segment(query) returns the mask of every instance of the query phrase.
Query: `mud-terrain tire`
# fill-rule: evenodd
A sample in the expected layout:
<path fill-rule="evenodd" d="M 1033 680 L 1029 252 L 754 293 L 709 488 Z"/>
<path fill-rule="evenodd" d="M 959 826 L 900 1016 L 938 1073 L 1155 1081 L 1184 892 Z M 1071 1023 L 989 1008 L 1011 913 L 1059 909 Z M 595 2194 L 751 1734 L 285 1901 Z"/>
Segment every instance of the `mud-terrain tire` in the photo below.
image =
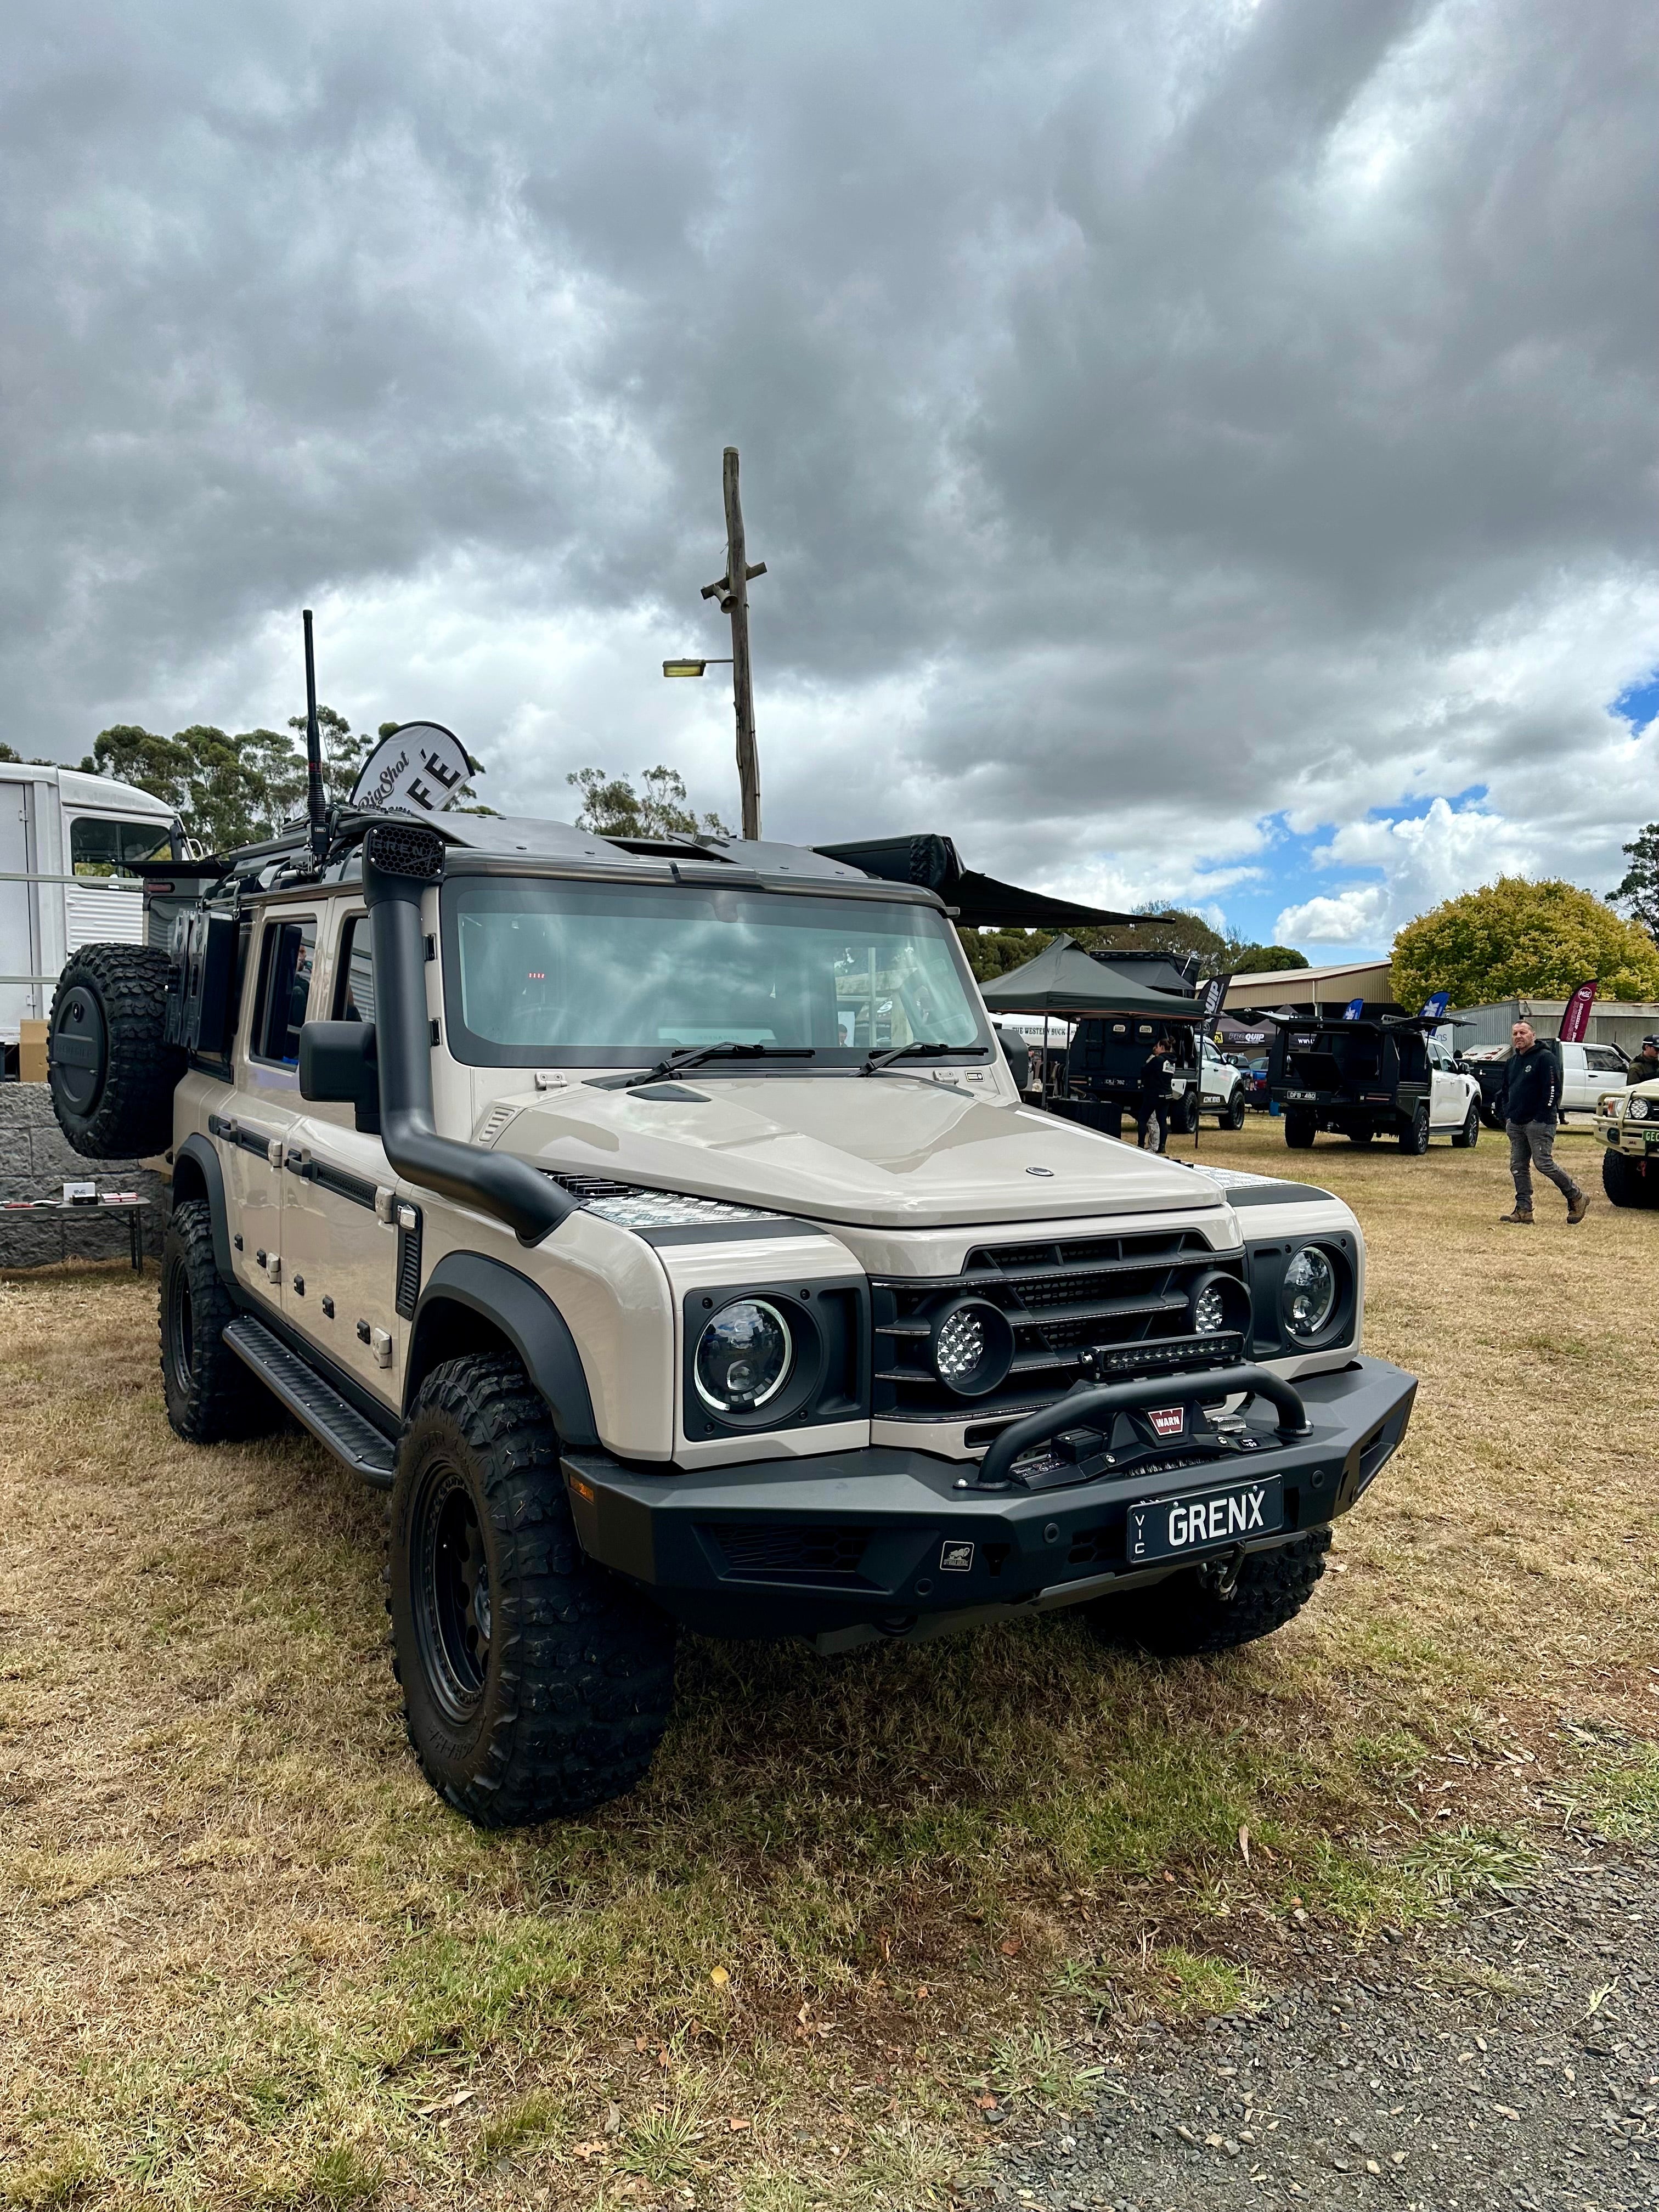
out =
<path fill-rule="evenodd" d="M 1409 1122 L 1400 1130 L 1398 1141 L 1401 1153 L 1419 1157 L 1426 1153 L 1429 1148 L 1430 1136 L 1429 1109 L 1425 1103 L 1419 1106 Z"/>
<path fill-rule="evenodd" d="M 1286 1146 L 1292 1149 L 1311 1149 L 1314 1145 L 1316 1129 L 1314 1115 L 1310 1113 L 1288 1110 L 1284 1116 Z"/>
<path fill-rule="evenodd" d="M 1650 1156 L 1648 1172 L 1643 1175 L 1637 1163 L 1610 1148 L 1602 1153 L 1601 1175 L 1604 1193 L 1609 1202 L 1617 1206 L 1640 1209 L 1659 1209 L 1659 1170 Z"/>
<path fill-rule="evenodd" d="M 1480 1114 L 1478 1105 L 1471 1101 L 1462 1130 L 1452 1137 L 1454 1148 L 1473 1150 L 1478 1146 L 1480 1129 Z"/>
<path fill-rule="evenodd" d="M 505 1827 L 581 1814 L 632 1790 L 646 1774 L 669 1717 L 673 1691 L 675 1628 L 665 1615 L 581 1553 L 560 1474 L 558 1440 L 546 1408 L 515 1356 L 473 1354 L 440 1365 L 423 1382 L 399 1441 L 389 1514 L 387 1604 L 409 1739 L 427 1778 L 447 1802 L 482 1827 Z"/>
<path fill-rule="evenodd" d="M 1230 1594 L 1222 1595 L 1201 1583 L 1198 1569 L 1187 1570 L 1138 1595 L 1099 1600 L 1084 1610 L 1090 1630 L 1103 1643 L 1135 1647 L 1158 1656 L 1200 1656 L 1230 1650 L 1271 1634 L 1287 1624 L 1304 1607 L 1324 1571 L 1324 1557 L 1333 1537 L 1329 1527 L 1321 1527 L 1282 1547 L 1247 1556 Z"/>
<path fill-rule="evenodd" d="M 73 1149 L 91 1158 L 130 1159 L 161 1152 L 173 1142 L 173 1092 L 187 1064 L 183 1050 L 164 1042 L 165 1001 L 171 963 L 165 951 L 147 945 L 101 944 L 86 945 L 69 957 L 54 992 L 48 1027 L 51 1097 L 58 1124 Z"/>
<path fill-rule="evenodd" d="M 1241 1085 L 1235 1090 L 1222 1118 L 1228 1127 L 1236 1132 L 1243 1130 L 1245 1122 L 1246 1103 Z"/>
<path fill-rule="evenodd" d="M 159 1307 L 161 1370 L 167 1419 L 177 1435 L 195 1444 L 207 1444 L 264 1433 L 278 1424 L 282 1409 L 247 1366 L 222 1342 L 222 1330 L 238 1311 L 216 1265 L 210 1207 L 204 1199 L 191 1199 L 174 1206 L 163 1237 Z"/>

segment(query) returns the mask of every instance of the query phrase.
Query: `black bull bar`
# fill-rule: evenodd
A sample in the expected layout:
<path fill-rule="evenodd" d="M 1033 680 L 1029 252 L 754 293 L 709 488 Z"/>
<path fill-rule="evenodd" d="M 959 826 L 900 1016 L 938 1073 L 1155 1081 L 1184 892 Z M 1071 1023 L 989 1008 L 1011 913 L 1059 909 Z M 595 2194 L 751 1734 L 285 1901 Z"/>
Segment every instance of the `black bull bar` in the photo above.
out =
<path fill-rule="evenodd" d="M 1256 1541 L 1279 1544 L 1351 1509 L 1403 1438 L 1415 1395 L 1415 1378 L 1388 1362 L 1363 1356 L 1292 1386 L 1264 1370 L 1241 1366 L 1157 1380 L 1085 1385 L 1001 1432 L 981 1463 L 885 1443 L 813 1455 L 684 1469 L 624 1463 L 601 1451 L 566 1451 L 561 1462 L 579 1539 L 589 1557 L 634 1580 L 684 1622 L 708 1634 L 823 1637 L 864 1623 L 889 1634 L 914 1633 L 1022 1607 L 1067 1605 L 1174 1571 L 1168 1560 L 1150 1570 L 1132 1565 L 1125 1547 L 1129 1508 L 1237 1484 L 1276 1480 L 1283 1506 L 1279 1528 Z M 1253 1405 L 1221 1432 L 1186 1415 L 1179 1435 L 1152 1434 L 1152 1410 L 1210 1404 L 1247 1392 L 1272 1409 L 1271 1420 Z"/>

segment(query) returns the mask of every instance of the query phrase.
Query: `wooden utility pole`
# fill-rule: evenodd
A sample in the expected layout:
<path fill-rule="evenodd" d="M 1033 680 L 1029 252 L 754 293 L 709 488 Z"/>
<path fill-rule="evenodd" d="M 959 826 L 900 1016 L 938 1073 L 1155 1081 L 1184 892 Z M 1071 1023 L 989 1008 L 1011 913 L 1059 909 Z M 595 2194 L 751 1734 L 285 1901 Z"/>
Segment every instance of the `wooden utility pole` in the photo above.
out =
<path fill-rule="evenodd" d="M 729 615 L 732 626 L 736 749 L 740 791 L 743 838 L 757 840 L 761 834 L 759 773 L 752 691 L 748 618 L 747 582 L 766 573 L 766 563 L 747 565 L 738 482 L 738 452 L 728 446 L 723 454 L 723 483 L 728 564 L 721 580 L 702 589 L 704 599 L 717 598 L 722 611 Z"/>

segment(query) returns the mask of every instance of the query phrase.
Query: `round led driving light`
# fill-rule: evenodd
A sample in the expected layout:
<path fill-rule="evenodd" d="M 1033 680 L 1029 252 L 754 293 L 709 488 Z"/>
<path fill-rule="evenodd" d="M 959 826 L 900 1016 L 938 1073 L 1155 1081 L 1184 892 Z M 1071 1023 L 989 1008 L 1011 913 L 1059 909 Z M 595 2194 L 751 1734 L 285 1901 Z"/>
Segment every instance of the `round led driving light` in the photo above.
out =
<path fill-rule="evenodd" d="M 763 1299 L 740 1299 L 721 1309 L 707 1322 L 697 1341 L 693 1376 L 699 1396 L 715 1413 L 726 1415 L 750 1413 L 774 1399 L 788 1378 L 793 1361 L 793 1344 L 789 1325 L 775 1306 Z"/>
<path fill-rule="evenodd" d="M 1632 1120 L 1644 1120 L 1650 1116 L 1650 1102 L 1644 1097 L 1638 1097 L 1629 1100 L 1627 1109 L 1628 1117 Z"/>
<path fill-rule="evenodd" d="M 1338 1287 L 1336 1271 L 1328 1253 L 1315 1244 L 1301 1247 L 1291 1258 L 1284 1275 L 1281 1295 L 1284 1318 L 1292 1335 L 1304 1340 L 1317 1337 L 1329 1323 L 1336 1304 Z"/>
<path fill-rule="evenodd" d="M 940 1381 L 958 1395 L 977 1398 L 996 1389 L 1007 1376 L 1014 1349 L 1012 1328 L 1001 1310 L 984 1298 L 958 1301 L 945 1309 L 933 1322 L 930 1346 L 933 1367 Z"/>
<path fill-rule="evenodd" d="M 1194 1303 L 1192 1317 L 1194 1333 L 1201 1335 L 1215 1334 L 1225 1327 L 1225 1302 L 1223 1290 L 1218 1283 L 1212 1282 L 1200 1290 Z"/>

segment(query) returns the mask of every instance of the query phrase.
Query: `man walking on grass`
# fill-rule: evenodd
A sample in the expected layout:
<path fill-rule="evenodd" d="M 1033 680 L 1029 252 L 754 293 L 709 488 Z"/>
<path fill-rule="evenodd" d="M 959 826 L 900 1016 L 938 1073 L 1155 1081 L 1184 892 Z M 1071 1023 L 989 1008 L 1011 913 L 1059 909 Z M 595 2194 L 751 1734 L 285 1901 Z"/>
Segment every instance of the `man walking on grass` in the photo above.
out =
<path fill-rule="evenodd" d="M 1506 1066 L 1505 1117 L 1516 1198 L 1513 1212 L 1501 1218 L 1506 1223 L 1531 1226 L 1534 1221 L 1532 1171 L 1534 1167 L 1563 1192 L 1568 1202 L 1567 1224 L 1577 1224 L 1588 1212 L 1589 1198 L 1566 1171 L 1553 1163 L 1553 1152 L 1560 1090 L 1560 1072 L 1554 1055 L 1538 1039 L 1529 1022 L 1518 1021 L 1512 1026 L 1512 1054 Z"/>

